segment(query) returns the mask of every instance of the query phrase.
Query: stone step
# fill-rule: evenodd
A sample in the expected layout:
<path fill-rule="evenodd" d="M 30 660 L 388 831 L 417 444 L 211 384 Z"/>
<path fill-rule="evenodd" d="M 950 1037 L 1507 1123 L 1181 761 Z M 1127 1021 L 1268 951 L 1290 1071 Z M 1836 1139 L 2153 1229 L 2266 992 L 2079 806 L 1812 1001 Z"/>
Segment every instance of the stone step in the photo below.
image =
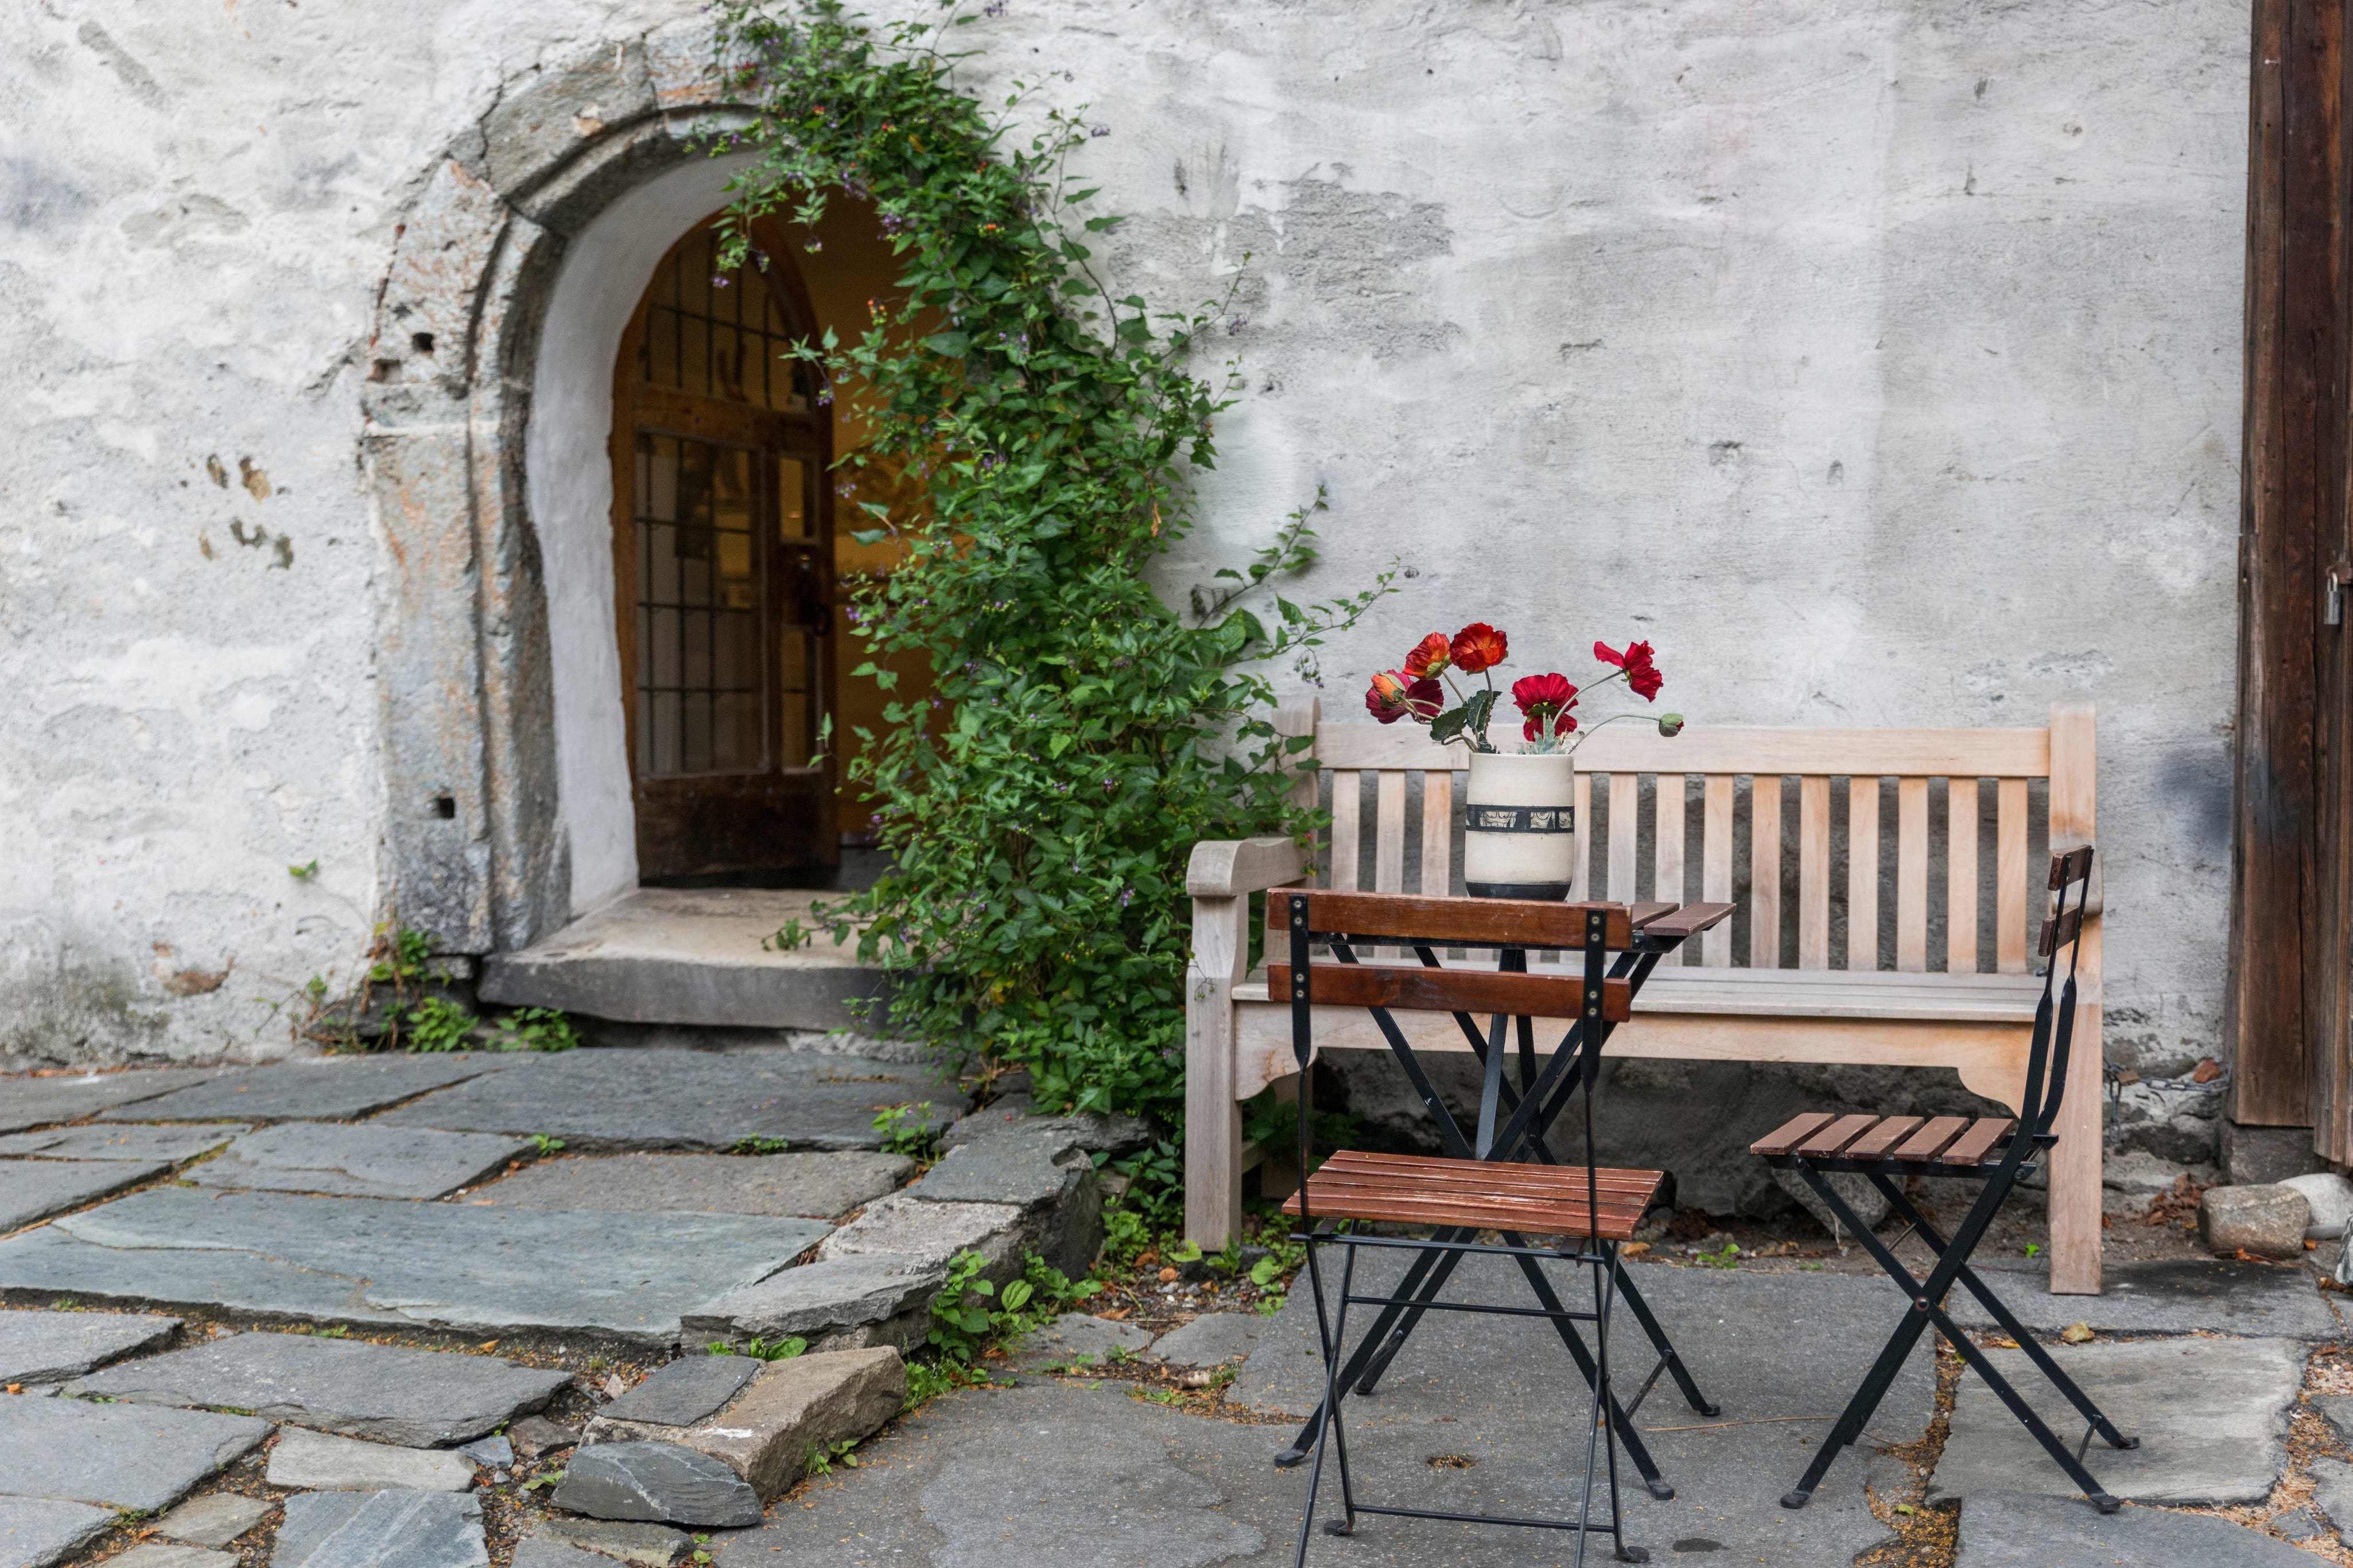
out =
<path fill-rule="evenodd" d="M 687 1407 L 702 1401 L 667 1397 L 691 1388 L 707 1393 L 691 1357 L 661 1370 L 589 1424 L 583 1455 L 610 1443 L 662 1443 L 688 1448 L 721 1460 L 746 1481 L 764 1501 L 775 1498 L 801 1478 L 814 1455 L 828 1452 L 836 1444 L 864 1438 L 899 1413 L 906 1399 L 905 1366 L 896 1350 L 879 1348 L 806 1354 L 770 1363 L 719 1405 L 686 1415 Z M 684 1415 L 684 1421 L 664 1423 L 649 1418 L 649 1415 Z M 638 1401 L 667 1373 L 669 1385 Z M 738 1361 L 744 1358 L 712 1356 L 711 1361 Z"/>
<path fill-rule="evenodd" d="M 828 1233 L 822 1220 L 702 1214 L 641 1215 L 541 1210 L 164 1187 L 85 1211 L 0 1242 L 0 1299 L 20 1301 L 62 1295 L 116 1305 L 204 1307 L 295 1321 L 443 1328 L 472 1334 L 586 1334 L 667 1349 L 677 1342 L 681 1316 L 711 1297 L 768 1277 Z"/>
<path fill-rule="evenodd" d="M 785 951 L 761 945 L 791 919 L 809 920 L 811 904 L 840 895 L 801 890 L 648 889 L 638 889 L 520 952 L 491 956 L 487 963 L 480 992 L 486 1000 L 512 1005 L 547 1006 L 596 1017 L 636 1023 L 826 1030 L 853 1026 L 849 1002 L 882 994 L 885 976 L 858 960 L 855 942 L 838 945 L 825 933 L 808 946 Z"/>

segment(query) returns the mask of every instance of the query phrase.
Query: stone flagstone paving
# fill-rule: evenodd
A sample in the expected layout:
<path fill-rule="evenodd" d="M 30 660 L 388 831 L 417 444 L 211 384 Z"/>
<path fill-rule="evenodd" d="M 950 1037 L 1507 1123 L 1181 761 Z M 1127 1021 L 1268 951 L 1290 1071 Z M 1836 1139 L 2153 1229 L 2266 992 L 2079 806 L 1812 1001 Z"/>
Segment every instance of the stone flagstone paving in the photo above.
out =
<path fill-rule="evenodd" d="M 34 1310 L 0 1310 L 0 1385 L 58 1381 L 85 1373 L 100 1364 L 133 1352 L 153 1348 L 168 1340 L 179 1326 L 180 1319 L 166 1316 L 95 1312 L 57 1313 Z"/>
<path fill-rule="evenodd" d="M 427 1091 L 531 1062 L 527 1054 L 452 1053 L 418 1056 L 395 1055 L 301 1059 L 233 1073 L 101 1112 L 101 1121 L 338 1121 L 361 1117 Z"/>
<path fill-rule="evenodd" d="M 0 1159 L 0 1232 L 12 1231 L 166 1173 L 171 1167 L 169 1161 L 67 1161 L 38 1159 Z"/>
<path fill-rule="evenodd" d="M 220 1157 L 193 1169 L 188 1178 L 199 1186 L 412 1199 L 438 1198 L 478 1182 L 533 1148 L 530 1143 L 500 1136 L 358 1124 L 286 1122 L 237 1138 Z"/>

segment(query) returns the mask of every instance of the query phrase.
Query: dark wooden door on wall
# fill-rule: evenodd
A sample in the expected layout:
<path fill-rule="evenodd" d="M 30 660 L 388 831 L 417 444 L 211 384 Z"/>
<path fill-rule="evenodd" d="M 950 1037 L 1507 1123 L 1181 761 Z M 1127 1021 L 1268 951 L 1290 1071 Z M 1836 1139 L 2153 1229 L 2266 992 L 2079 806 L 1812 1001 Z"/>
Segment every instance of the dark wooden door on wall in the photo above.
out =
<path fill-rule="evenodd" d="M 652 881 L 786 874 L 839 861 L 832 782 L 819 734 L 832 705 L 832 514 L 827 483 L 831 421 L 807 367 L 781 356 L 788 344 L 808 335 L 812 316 L 781 248 L 765 245 L 769 267 L 720 270 L 708 227 L 692 232 L 664 258 L 625 336 L 616 366 L 613 454 L 616 603 L 641 880 Z"/>
<path fill-rule="evenodd" d="M 2353 998 L 2353 882 L 2347 854 L 2353 842 L 2353 677 L 2347 500 L 2348 291 L 2344 273 L 2347 223 L 2345 0 L 2257 0 L 2253 7 L 2246 281 L 2240 655 L 2232 925 L 2226 1031 L 2234 1067 L 2228 1114 L 2243 1126 L 2313 1127 L 2315 1150 L 2337 1161 L 2348 1160 L 2348 1008 Z"/>

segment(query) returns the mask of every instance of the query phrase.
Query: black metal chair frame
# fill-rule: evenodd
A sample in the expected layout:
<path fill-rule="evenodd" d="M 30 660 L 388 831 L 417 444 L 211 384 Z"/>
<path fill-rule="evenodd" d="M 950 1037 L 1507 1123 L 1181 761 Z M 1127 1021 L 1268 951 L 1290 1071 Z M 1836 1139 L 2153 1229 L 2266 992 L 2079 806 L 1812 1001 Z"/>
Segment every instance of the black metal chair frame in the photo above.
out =
<path fill-rule="evenodd" d="M 1632 1426 L 1632 1415 L 1663 1373 L 1671 1373 L 1695 1411 L 1715 1415 L 1656 1319 L 1621 1270 L 1617 1244 L 1595 1235 L 1576 1238 L 1576 1247 L 1532 1246 L 1521 1234 L 1504 1231 L 1504 1245 L 1478 1243 L 1471 1227 L 1443 1227 L 1428 1241 L 1384 1237 L 1316 1226 L 1303 1180 L 1312 1168 L 1312 949 L 1321 940 L 1339 963 L 1357 963 L 1350 933 L 1312 930 L 1309 897 L 1289 900 L 1293 1053 L 1301 1072 L 1297 1155 L 1303 1182 L 1296 1239 L 1304 1243 L 1326 1379 L 1323 1401 L 1277 1464 L 1313 1460 L 1296 1559 L 1304 1564 L 1327 1443 L 1336 1451 L 1345 1518 L 1324 1525 L 1332 1536 L 1352 1535 L 1358 1513 L 1561 1530 L 1578 1534 L 1577 1564 L 1593 1535 L 1606 1532 L 1620 1562 L 1648 1562 L 1648 1552 L 1623 1542 L 1616 1450 L 1622 1442 L 1653 1495 L 1673 1497 Z M 1368 1394 L 1425 1314 L 1433 1310 L 1547 1319 L 1592 1390 L 1581 1517 L 1567 1521 L 1365 1504 L 1356 1497 L 1340 1408 L 1345 1392 Z M 1367 1008 L 1440 1132 L 1449 1154 L 1460 1160 L 1558 1162 L 1543 1140 L 1573 1097 L 1583 1091 L 1588 1215 L 1599 1215 L 1592 1102 L 1603 1045 L 1615 1026 L 1603 1018 L 1604 980 L 1628 979 L 1636 993 L 1653 968 L 1684 939 L 1645 939 L 1638 928 L 1613 963 L 1606 939 L 1607 913 L 1598 907 L 1587 915 L 1583 1014 L 1539 1070 L 1531 1016 L 1515 1017 L 1520 1072 L 1516 1091 L 1505 1079 L 1504 1014 L 1494 1016 L 1484 1037 L 1469 1012 L 1452 1014 L 1482 1068 L 1482 1100 L 1475 1136 L 1467 1140 L 1387 1007 Z M 1532 1309 L 1442 1301 L 1438 1296 L 1461 1258 L 1475 1254 L 1508 1256 L 1519 1265 L 1540 1305 Z M 1610 1385 L 1608 1342 L 1613 1306 L 1620 1294 L 1658 1352 L 1658 1360 L 1631 1402 L 1620 1406 Z M 1411 1250 L 1419 1255 L 1393 1295 L 1358 1295 L 1353 1288 L 1357 1249 L 1368 1247 Z M 1593 1273 L 1594 1310 L 1567 1310 L 1539 1264 L 1545 1259 L 1586 1265 Z M 1340 1355 L 1350 1306 L 1378 1306 L 1381 1313 L 1344 1365 Z M 1334 1244 L 1346 1248 L 1336 1305 L 1327 1298 L 1319 1248 Z M 1605 1456 L 1610 1505 L 1606 1524 L 1591 1521 L 1595 1467 Z M 1500 970 L 1525 973 L 1527 949 L 1449 939 L 1444 946 L 1498 946 Z M 1440 968 L 1436 942 L 1409 942 L 1423 967 Z M 1589 1351 L 1575 1325 L 1595 1323 L 1597 1342 Z"/>
<path fill-rule="evenodd" d="M 2104 1514 L 2116 1511 L 2119 1504 L 2085 1468 L 2082 1459 L 2095 1434 L 2115 1449 L 2134 1449 L 2139 1439 L 2125 1437 L 1968 1263 L 2019 1177 L 2038 1168 L 2033 1158 L 2057 1143 L 2053 1125 L 2064 1094 L 2076 1001 L 2075 952 L 2090 887 L 2091 847 L 2084 847 L 2053 856 L 2054 910 L 2043 938 L 2044 983 L 2034 1022 L 2018 1129 L 1998 1165 L 1951 1165 L 1934 1161 L 1784 1155 L 1767 1156 L 1769 1163 L 1795 1170 L 1911 1300 L 1911 1306 L 1798 1484 L 1779 1500 L 1786 1509 L 1804 1508 L 1839 1453 L 1857 1440 L 1923 1332 L 1933 1325 Z M 2054 1434 L 1945 1310 L 1946 1297 L 1956 1281 L 1965 1287 L 2088 1423 L 2083 1437 L 2072 1450 Z M 1981 1179 L 1986 1184 L 1961 1223 L 1947 1238 L 1924 1215 L 1894 1179 L 1915 1174 Z M 1881 1241 L 1825 1177 L 1835 1171 L 1864 1174 L 1908 1227 L 1891 1243 Z M 1926 1279 L 1915 1278 L 1894 1252 L 1910 1233 L 1920 1236 L 1936 1258 Z M 2062 947 L 2066 951 L 2067 979 L 2053 999 Z M 2068 889 L 2080 889 L 2071 918 Z"/>

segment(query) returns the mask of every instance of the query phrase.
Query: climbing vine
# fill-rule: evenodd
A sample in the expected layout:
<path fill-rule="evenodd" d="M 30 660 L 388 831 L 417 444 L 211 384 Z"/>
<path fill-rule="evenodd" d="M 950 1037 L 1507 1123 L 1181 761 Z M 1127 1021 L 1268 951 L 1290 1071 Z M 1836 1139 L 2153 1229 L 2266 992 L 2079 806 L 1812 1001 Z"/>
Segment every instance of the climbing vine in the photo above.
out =
<path fill-rule="evenodd" d="M 1174 1115 L 1182 1100 L 1182 984 L 1189 929 L 1183 868 L 1195 840 L 1304 830 L 1306 816 L 1286 799 L 1294 763 L 1270 723 L 1269 661 L 1312 661 L 1324 634 L 1352 623 L 1389 584 L 1316 605 L 1271 596 L 1272 584 L 1314 564 L 1316 497 L 1245 568 L 1219 573 L 1184 615 L 1162 602 L 1146 574 L 1192 521 L 1190 476 L 1214 464 L 1214 423 L 1238 385 L 1232 363 L 1203 371 L 1218 306 L 1172 313 L 1112 292 L 1094 248 L 1119 227 L 1070 176 L 1073 153 L 1110 130 L 1066 110 L 1027 113 L 1036 84 L 1016 83 L 998 109 L 959 89 L 952 5 L 934 21 L 868 25 L 835 0 L 723 4 L 721 49 L 754 116 L 713 147 L 757 153 L 731 186 L 727 259 L 761 265 L 751 220 L 780 212 L 810 227 L 843 192 L 872 206 L 902 267 L 898 295 L 876 301 L 854 342 L 830 330 L 807 350 L 834 395 L 857 399 L 871 436 L 840 460 L 844 477 L 899 500 L 861 502 L 858 539 L 895 543 L 896 568 L 849 586 L 849 619 L 867 658 L 851 673 L 877 679 L 892 697 L 849 772 L 879 805 L 875 826 L 893 865 L 872 889 L 825 909 L 839 933 L 862 923 L 861 952 L 895 973 L 885 1025 L 988 1068 L 1027 1068 L 1045 1106 Z M 914 656 L 929 665 L 934 696 L 903 699 L 889 663 Z"/>

